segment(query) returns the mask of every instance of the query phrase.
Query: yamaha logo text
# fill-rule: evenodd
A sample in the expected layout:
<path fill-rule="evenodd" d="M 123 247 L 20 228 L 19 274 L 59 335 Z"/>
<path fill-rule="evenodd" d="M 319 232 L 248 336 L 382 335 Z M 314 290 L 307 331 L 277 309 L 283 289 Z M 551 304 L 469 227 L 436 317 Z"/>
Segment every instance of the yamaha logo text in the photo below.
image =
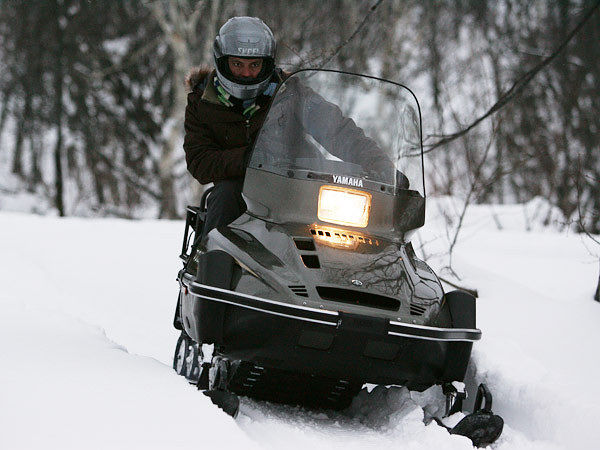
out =
<path fill-rule="evenodd" d="M 363 183 L 361 179 L 357 178 L 349 177 L 347 176 L 333 175 L 333 179 L 335 183 L 347 185 L 357 187 L 363 187 Z"/>

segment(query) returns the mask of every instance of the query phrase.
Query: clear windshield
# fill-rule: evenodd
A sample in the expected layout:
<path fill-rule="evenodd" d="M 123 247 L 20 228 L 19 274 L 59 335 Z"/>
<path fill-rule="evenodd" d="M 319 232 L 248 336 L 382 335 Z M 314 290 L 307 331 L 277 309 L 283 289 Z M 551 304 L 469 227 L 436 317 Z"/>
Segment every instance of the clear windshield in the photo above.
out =
<path fill-rule="evenodd" d="M 295 73 L 284 82 L 278 91 L 255 144 L 250 167 L 292 177 L 299 176 L 305 171 L 342 177 L 346 180 L 359 179 L 416 190 L 424 195 L 422 160 L 418 109 L 415 98 L 406 88 L 392 83 L 357 75 L 317 70 L 306 70 Z"/>

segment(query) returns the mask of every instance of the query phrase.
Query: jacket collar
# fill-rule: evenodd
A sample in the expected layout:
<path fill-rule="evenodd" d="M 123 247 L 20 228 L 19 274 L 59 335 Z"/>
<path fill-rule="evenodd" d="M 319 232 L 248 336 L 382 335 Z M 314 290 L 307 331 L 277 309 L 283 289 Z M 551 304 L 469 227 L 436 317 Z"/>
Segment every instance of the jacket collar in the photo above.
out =
<path fill-rule="evenodd" d="M 218 97 L 218 94 L 213 82 L 212 81 L 216 75 L 216 71 L 214 69 L 204 80 L 205 87 L 201 98 L 206 101 L 210 102 L 210 103 L 222 105 Z"/>
<path fill-rule="evenodd" d="M 216 75 L 216 70 L 213 70 L 209 75 L 204 78 L 203 83 L 204 87 L 203 92 L 201 98 L 206 101 L 214 104 L 223 105 L 223 104 L 218 97 L 218 93 L 214 84 L 212 81 Z M 280 84 L 286 77 L 284 72 L 280 68 L 276 68 L 274 72 L 273 79 L 277 84 Z"/>

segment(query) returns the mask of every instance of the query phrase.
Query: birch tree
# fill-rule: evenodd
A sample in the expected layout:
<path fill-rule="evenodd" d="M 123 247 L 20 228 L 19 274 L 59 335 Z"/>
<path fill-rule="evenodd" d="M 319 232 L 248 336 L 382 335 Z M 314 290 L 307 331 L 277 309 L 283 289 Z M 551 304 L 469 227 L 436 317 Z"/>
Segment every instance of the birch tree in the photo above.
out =
<path fill-rule="evenodd" d="M 182 130 L 187 99 L 187 93 L 185 87 L 185 78 L 194 60 L 192 56 L 198 41 L 198 24 L 201 16 L 205 25 L 204 42 L 201 52 L 203 59 L 207 61 L 213 40 L 209 41 L 208 36 L 214 36 L 221 0 L 198 2 L 186 0 L 169 1 L 163 0 L 147 4 L 161 29 L 172 53 L 174 62 L 174 70 L 172 76 L 172 82 L 174 93 L 174 98 L 163 128 L 163 139 L 159 167 L 160 184 L 162 195 L 160 210 L 160 217 L 171 218 L 177 217 L 177 200 L 175 190 L 175 177 L 174 172 L 177 153 L 181 146 Z"/>

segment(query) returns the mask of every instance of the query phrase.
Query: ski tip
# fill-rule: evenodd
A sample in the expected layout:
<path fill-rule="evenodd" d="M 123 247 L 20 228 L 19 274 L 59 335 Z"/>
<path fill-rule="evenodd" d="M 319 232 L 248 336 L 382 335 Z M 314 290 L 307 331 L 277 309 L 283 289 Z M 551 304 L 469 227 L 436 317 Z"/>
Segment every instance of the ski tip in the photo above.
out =
<path fill-rule="evenodd" d="M 476 447 L 484 447 L 489 445 L 496 441 L 502 433 L 504 422 L 501 417 L 490 412 L 479 410 L 464 417 L 455 427 L 450 430 L 450 433 L 468 437 Z"/>
<path fill-rule="evenodd" d="M 227 391 L 221 390 L 207 390 L 202 392 L 211 399 L 212 403 L 221 409 L 226 413 L 235 419 L 239 411 L 240 402 L 238 396 L 234 394 Z"/>

